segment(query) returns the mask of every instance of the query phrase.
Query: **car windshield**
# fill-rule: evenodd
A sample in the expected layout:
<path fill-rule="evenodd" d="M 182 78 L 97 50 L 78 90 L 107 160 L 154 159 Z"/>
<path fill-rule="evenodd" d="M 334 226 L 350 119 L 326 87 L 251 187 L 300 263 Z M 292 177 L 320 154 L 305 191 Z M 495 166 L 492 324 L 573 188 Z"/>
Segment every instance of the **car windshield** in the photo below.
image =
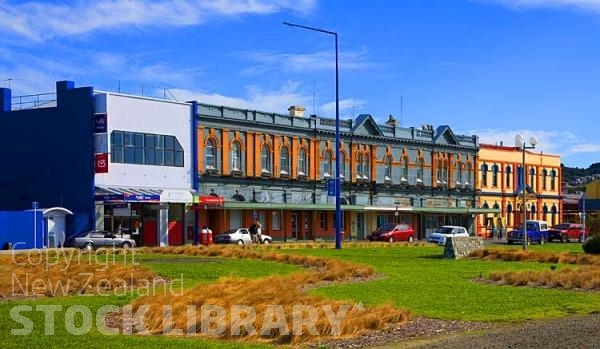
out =
<path fill-rule="evenodd" d="M 452 234 L 452 232 L 454 228 L 452 227 L 443 227 L 445 226 L 437 228 L 435 232 L 437 233 L 444 234 Z"/>
<path fill-rule="evenodd" d="M 377 232 L 389 231 L 393 230 L 396 225 L 394 224 L 385 224 L 381 226 L 377 229 Z"/>

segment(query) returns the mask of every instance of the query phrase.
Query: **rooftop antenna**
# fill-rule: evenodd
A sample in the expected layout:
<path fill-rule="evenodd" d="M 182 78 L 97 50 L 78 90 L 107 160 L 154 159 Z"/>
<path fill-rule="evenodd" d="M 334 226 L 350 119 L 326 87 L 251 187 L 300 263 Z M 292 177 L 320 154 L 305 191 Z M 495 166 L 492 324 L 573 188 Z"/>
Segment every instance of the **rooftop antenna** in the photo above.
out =
<path fill-rule="evenodd" d="M 352 113 L 352 117 L 354 120 L 355 116 L 355 100 L 353 97 Z"/>
<path fill-rule="evenodd" d="M 315 108 L 316 110 L 315 103 L 315 94 L 316 84 L 316 80 L 317 79 L 313 78 L 313 92 L 312 90 L 313 98 L 313 104 L 312 108 L 313 110 L 312 114 L 315 115 L 316 115 L 316 113 Z"/>

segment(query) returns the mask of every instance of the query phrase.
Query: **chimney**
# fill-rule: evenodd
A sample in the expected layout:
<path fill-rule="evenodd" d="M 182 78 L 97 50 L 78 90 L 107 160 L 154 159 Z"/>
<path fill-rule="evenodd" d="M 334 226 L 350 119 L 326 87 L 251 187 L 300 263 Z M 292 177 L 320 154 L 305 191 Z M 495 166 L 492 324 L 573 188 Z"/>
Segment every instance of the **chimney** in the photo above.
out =
<path fill-rule="evenodd" d="M 303 118 L 304 116 L 304 114 L 305 108 L 301 106 L 291 106 L 288 108 L 289 114 L 290 116 L 294 117 L 298 117 Z"/>

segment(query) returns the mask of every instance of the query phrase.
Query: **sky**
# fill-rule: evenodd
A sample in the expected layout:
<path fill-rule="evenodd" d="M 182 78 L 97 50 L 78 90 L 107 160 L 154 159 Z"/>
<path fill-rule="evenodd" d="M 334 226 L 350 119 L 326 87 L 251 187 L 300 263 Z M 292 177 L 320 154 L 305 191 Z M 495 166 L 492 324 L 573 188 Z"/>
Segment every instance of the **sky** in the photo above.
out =
<path fill-rule="evenodd" d="M 600 0 L 191 0 L 168 0 L 24 1 L 0 0 L 0 87 L 11 87 L 13 96 L 55 92 L 55 81 L 70 80 L 77 86 L 91 86 L 95 89 L 236 107 L 286 114 L 290 105 L 306 106 L 306 113 L 335 118 L 335 35 L 283 25 L 283 21 L 338 33 L 340 119 L 348 119 L 369 113 L 381 124 L 391 115 L 405 127 L 449 125 L 455 134 L 479 136 L 480 143 L 514 145 L 516 135 L 538 138 L 535 152 L 559 155 L 564 166 L 586 168 L 600 160 L 600 65 Z"/>

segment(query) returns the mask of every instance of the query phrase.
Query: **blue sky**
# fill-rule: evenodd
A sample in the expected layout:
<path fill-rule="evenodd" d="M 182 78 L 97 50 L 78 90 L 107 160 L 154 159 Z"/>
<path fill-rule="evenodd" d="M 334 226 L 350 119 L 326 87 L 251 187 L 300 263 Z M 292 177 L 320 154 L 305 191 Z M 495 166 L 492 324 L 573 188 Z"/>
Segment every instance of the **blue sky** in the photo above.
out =
<path fill-rule="evenodd" d="M 403 126 L 448 125 L 458 134 L 478 134 L 482 143 L 513 145 L 515 134 L 538 137 L 538 150 L 560 156 L 565 166 L 586 167 L 600 160 L 600 142 L 598 122 L 600 118 L 600 0 L 378 0 L 364 1 L 342 0 L 262 0 L 46 1 L 0 1 L 0 87 L 12 87 L 13 96 L 54 91 L 56 80 L 74 80 L 77 86 L 92 86 L 99 89 L 188 100 L 282 113 L 291 105 L 304 105 L 308 114 L 335 117 L 334 36 L 282 25 L 284 21 L 338 32 L 341 119 L 368 113 L 383 123 L 391 113 Z"/>

